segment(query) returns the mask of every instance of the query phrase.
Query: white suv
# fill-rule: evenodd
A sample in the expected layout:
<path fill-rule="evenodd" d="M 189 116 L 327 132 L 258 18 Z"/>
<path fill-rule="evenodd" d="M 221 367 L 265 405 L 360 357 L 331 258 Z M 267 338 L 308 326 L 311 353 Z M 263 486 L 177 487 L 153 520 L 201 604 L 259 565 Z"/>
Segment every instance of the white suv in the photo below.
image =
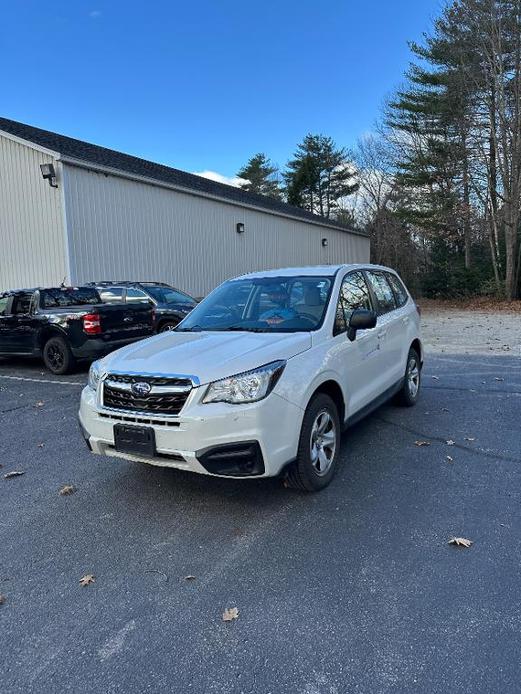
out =
<path fill-rule="evenodd" d="M 419 392 L 423 357 L 418 308 L 394 270 L 365 264 L 281 269 L 250 274 L 222 283 L 173 330 L 121 349 L 94 363 L 81 397 L 80 424 L 85 438 L 92 452 L 207 474 L 237 478 L 274 476 L 284 472 L 290 486 L 314 492 L 328 485 L 337 467 L 342 430 L 395 394 L 404 405 L 415 405 Z"/>

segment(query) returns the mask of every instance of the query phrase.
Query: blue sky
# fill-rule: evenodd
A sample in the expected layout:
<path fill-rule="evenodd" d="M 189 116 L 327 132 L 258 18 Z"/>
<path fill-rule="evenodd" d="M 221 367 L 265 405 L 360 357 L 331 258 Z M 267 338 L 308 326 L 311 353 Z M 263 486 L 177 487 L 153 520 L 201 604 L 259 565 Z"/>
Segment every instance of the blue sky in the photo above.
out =
<path fill-rule="evenodd" d="M 330 134 L 339 144 L 349 146 L 372 127 L 385 97 L 399 84 L 409 61 L 408 40 L 418 40 L 440 11 L 440 0 L 335 0 L 262 0 L 255 2 L 229 0 L 159 1 L 79 0 L 17 0 L 0 4 L 0 111 L 1 115 L 191 171 L 213 170 L 232 177 L 251 154 L 262 150 L 282 166 L 306 132 Z"/>

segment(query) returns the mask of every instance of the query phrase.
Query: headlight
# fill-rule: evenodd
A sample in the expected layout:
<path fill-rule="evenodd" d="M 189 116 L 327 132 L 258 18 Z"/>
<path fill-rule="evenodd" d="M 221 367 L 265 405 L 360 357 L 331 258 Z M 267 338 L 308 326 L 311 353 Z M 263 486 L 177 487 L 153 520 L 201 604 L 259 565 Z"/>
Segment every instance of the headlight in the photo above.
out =
<path fill-rule="evenodd" d="M 287 362 L 279 360 L 253 370 L 211 383 L 208 388 L 203 399 L 203 403 L 220 402 L 225 402 L 233 404 L 249 403 L 259 401 L 269 394 L 279 379 Z"/>
<path fill-rule="evenodd" d="M 100 368 L 99 361 L 96 361 L 91 364 L 89 371 L 88 378 L 88 383 L 89 387 L 96 391 L 101 376 L 101 372 Z"/>

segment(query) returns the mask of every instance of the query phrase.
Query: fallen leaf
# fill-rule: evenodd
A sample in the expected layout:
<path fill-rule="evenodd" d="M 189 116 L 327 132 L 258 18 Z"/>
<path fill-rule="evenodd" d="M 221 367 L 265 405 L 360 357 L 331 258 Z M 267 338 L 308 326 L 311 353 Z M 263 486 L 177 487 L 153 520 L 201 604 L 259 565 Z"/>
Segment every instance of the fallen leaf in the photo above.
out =
<path fill-rule="evenodd" d="M 4 595 L 0 594 L 0 605 L 4 604 L 6 600 Z"/>
<path fill-rule="evenodd" d="M 501 382 L 504 381 L 504 378 L 500 377 L 495 377 L 494 380 L 497 381 Z"/>
<path fill-rule="evenodd" d="M 446 458 L 448 462 L 453 462 L 454 458 L 448 455 L 447 454 Z"/>
<path fill-rule="evenodd" d="M 465 538 L 457 537 L 452 537 L 448 542 L 448 544 L 450 544 L 467 548 L 471 546 L 473 543 L 473 541 Z"/>
<path fill-rule="evenodd" d="M 449 408 L 446 407 L 442 407 L 441 410 L 443 412 L 450 412 Z"/>
<path fill-rule="evenodd" d="M 37 444 L 37 447 L 42 448 L 46 445 L 42 442 L 41 442 Z"/>
<path fill-rule="evenodd" d="M 24 474 L 24 471 L 12 471 L 5 474 L 4 473 L 4 478 L 7 479 L 14 477 L 20 476 Z"/>
<path fill-rule="evenodd" d="M 238 618 L 239 614 L 239 612 L 238 608 L 233 607 L 235 608 L 228 608 L 224 611 L 223 616 L 223 621 L 232 621 Z"/>
<path fill-rule="evenodd" d="M 83 587 L 87 586 L 95 582 L 95 576 L 90 574 L 87 574 L 82 577 L 79 581 L 80 585 Z"/>
<path fill-rule="evenodd" d="M 431 376 L 432 380 L 440 380 L 438 376 Z"/>
<path fill-rule="evenodd" d="M 38 401 L 37 403 L 36 401 L 35 407 L 38 407 L 39 408 L 44 406 L 44 401 Z"/>
<path fill-rule="evenodd" d="M 59 493 L 61 495 L 69 495 L 73 494 L 76 490 L 76 487 L 73 485 L 64 485 L 60 488 Z"/>
<path fill-rule="evenodd" d="M 449 446 L 455 445 L 455 442 L 452 440 L 448 440 L 446 441 L 447 445 L 451 445 Z"/>
<path fill-rule="evenodd" d="M 475 441 L 475 437 L 464 437 L 464 441 L 465 440 L 470 442 Z"/>
<path fill-rule="evenodd" d="M 428 441 L 422 440 L 416 440 L 415 443 L 415 445 L 419 447 L 425 446 L 429 446 L 432 444 Z"/>
<path fill-rule="evenodd" d="M 196 577 L 192 575 L 188 575 L 184 577 L 184 580 L 188 581 L 192 581 L 196 579 Z"/>

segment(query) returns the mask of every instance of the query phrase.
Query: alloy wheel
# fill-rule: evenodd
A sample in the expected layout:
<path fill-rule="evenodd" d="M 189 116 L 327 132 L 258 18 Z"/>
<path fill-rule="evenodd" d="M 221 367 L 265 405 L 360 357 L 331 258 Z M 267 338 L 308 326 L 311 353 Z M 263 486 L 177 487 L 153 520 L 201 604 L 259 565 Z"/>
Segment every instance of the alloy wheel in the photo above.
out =
<path fill-rule="evenodd" d="M 311 462 L 316 474 L 321 477 L 327 474 L 333 462 L 336 450 L 337 442 L 337 435 L 335 423 L 328 410 L 321 410 L 317 415 L 315 419 L 311 430 L 310 445 L 310 450 Z"/>
<path fill-rule="evenodd" d="M 415 398 L 418 392 L 420 385 L 420 372 L 416 358 L 414 356 L 409 359 L 406 378 L 407 382 L 407 386 L 410 394 L 412 398 Z"/>

